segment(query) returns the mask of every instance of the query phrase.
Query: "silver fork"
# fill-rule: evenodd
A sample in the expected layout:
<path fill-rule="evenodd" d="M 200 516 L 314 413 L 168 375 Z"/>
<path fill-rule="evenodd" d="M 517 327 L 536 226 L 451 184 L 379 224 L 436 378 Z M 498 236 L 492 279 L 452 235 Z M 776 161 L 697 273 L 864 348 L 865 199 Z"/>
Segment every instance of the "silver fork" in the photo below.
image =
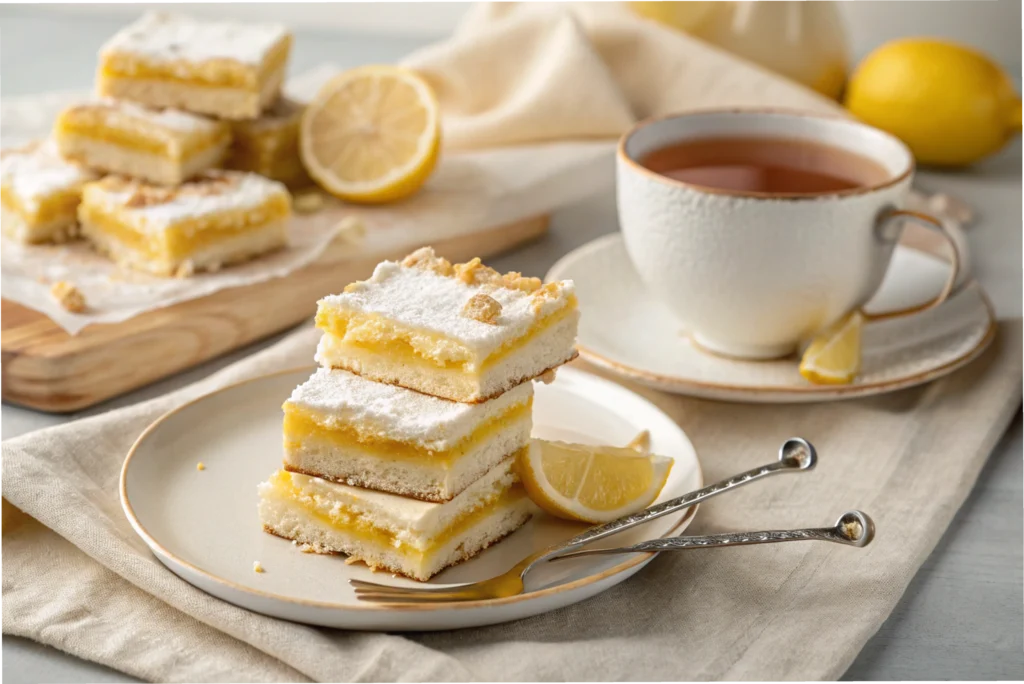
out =
<path fill-rule="evenodd" d="M 781 445 L 777 461 L 741 473 L 703 488 L 602 525 L 593 527 L 567 541 L 535 553 L 523 559 L 504 574 L 486 580 L 454 587 L 403 587 L 386 585 L 354 579 L 349 581 L 360 600 L 381 603 L 415 603 L 478 600 L 507 597 L 524 593 L 524 576 L 540 563 L 578 550 L 590 543 L 666 515 L 674 513 L 736 488 L 779 473 L 808 471 L 814 468 L 817 458 L 815 448 L 803 438 L 791 438 Z"/>

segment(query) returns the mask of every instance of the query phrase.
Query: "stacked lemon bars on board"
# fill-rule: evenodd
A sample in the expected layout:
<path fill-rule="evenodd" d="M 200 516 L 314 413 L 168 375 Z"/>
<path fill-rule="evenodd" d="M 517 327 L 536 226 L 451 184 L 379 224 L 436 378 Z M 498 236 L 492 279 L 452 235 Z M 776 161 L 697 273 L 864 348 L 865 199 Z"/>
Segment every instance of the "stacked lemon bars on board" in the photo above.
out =
<path fill-rule="evenodd" d="M 534 378 L 550 380 L 556 367 L 574 358 L 578 312 L 572 281 L 548 283 L 514 273 L 502 275 L 475 260 L 454 265 L 424 247 L 399 262 L 381 262 L 368 280 L 350 284 L 343 293 L 319 301 L 316 324 L 323 332 L 316 358 L 321 367 L 284 402 L 284 466 L 259 486 L 259 514 L 265 530 L 318 553 L 344 553 L 371 566 L 425 581 L 444 568 L 467 559 L 523 525 L 533 510 L 514 468 L 517 455 L 530 446 Z"/>
<path fill-rule="evenodd" d="M 310 183 L 301 166 L 297 139 L 302 106 L 279 95 L 293 39 L 284 26 L 199 20 L 177 14 L 149 13 L 116 34 L 100 50 L 95 99 L 70 106 L 57 117 L 51 141 L 5 152 L 0 159 L 4 235 L 23 243 L 59 242 L 78 233 L 121 266 L 163 276 L 185 276 L 249 259 L 285 245 L 291 206 L 289 189 Z"/>

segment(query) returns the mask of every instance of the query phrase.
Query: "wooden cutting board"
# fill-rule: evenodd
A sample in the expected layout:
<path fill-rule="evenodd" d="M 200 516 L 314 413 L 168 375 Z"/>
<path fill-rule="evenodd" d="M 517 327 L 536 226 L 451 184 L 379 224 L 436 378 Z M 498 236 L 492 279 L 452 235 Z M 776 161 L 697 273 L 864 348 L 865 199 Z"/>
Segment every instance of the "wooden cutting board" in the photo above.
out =
<path fill-rule="evenodd" d="M 374 250 L 356 248 L 340 239 L 328 247 L 317 261 L 287 276 L 247 286 L 228 289 L 200 298 L 146 313 L 120 323 L 91 325 L 72 337 L 43 314 L 4 299 L 0 305 L 0 344 L 3 400 L 47 412 L 73 412 L 137 388 L 300 323 L 315 313 L 315 301 L 325 295 L 339 291 L 350 282 L 368 277 L 381 260 L 399 258 L 424 243 L 411 241 Z M 452 261 L 464 261 L 476 256 L 486 258 L 544 234 L 549 221 L 546 215 L 441 241 L 430 241 L 437 251 Z"/>

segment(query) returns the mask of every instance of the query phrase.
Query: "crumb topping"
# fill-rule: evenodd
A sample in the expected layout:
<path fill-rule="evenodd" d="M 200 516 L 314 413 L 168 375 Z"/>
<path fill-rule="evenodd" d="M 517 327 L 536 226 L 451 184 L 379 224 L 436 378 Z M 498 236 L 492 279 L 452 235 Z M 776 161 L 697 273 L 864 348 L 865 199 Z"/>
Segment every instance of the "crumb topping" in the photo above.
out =
<path fill-rule="evenodd" d="M 127 219 L 139 230 L 162 230 L 178 221 L 205 216 L 219 212 L 252 210 L 262 206 L 274 207 L 275 213 L 290 206 L 290 194 L 282 184 L 252 173 L 234 171 L 210 170 L 178 186 L 166 187 L 117 175 L 108 176 L 100 181 L 86 185 L 83 198 L 87 205 L 100 206 L 109 211 L 124 211 Z"/>
<path fill-rule="evenodd" d="M 433 249 L 428 246 L 419 249 L 406 256 L 401 263 L 405 267 L 418 269 L 431 272 L 444 277 L 455 275 L 455 271 L 451 263 L 446 259 L 436 256 Z"/>
<path fill-rule="evenodd" d="M 253 566 L 253 571 L 256 573 L 261 574 L 259 573 L 264 573 L 265 571 L 263 567 L 259 561 L 254 561 Z"/>
<path fill-rule="evenodd" d="M 80 313 L 85 311 L 87 307 L 85 297 L 81 292 L 73 283 L 66 281 L 57 281 L 51 287 L 51 294 L 65 310 L 74 313 Z"/>
<path fill-rule="evenodd" d="M 212 197 L 225 194 L 238 186 L 240 181 L 238 177 L 225 175 L 221 172 L 210 170 L 193 179 L 187 181 L 178 186 L 171 187 L 156 185 L 122 176 L 110 176 L 103 180 L 104 187 L 116 192 L 129 190 L 130 194 L 124 202 L 124 206 L 130 208 L 142 208 L 169 203 L 179 198 L 198 197 Z"/>
<path fill-rule="evenodd" d="M 480 293 L 473 296 L 467 301 L 461 312 L 464 317 L 470 318 L 491 325 L 497 325 L 497 320 L 501 312 L 501 304 L 497 301 L 488 295 Z"/>
<path fill-rule="evenodd" d="M 488 286 L 530 293 L 536 292 L 542 288 L 542 281 L 535 277 L 525 277 L 519 272 L 511 271 L 503 275 L 494 269 L 484 265 L 478 256 L 467 262 L 453 264 L 443 257 L 437 256 L 432 247 L 427 246 L 416 250 L 407 256 L 400 262 L 403 267 L 424 270 L 446 277 L 452 277 L 467 285 Z M 558 292 L 559 283 L 552 283 L 553 291 Z"/>

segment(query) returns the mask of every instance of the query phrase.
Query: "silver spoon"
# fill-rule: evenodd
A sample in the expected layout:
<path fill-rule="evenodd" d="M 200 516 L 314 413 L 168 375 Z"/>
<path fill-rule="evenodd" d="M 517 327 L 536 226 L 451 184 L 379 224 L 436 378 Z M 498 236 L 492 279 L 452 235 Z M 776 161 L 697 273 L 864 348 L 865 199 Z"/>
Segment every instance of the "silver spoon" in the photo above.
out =
<path fill-rule="evenodd" d="M 698 536 L 685 536 L 655 539 L 624 547 L 605 549 L 588 549 L 563 554 L 550 559 L 552 561 L 591 555 L 670 551 L 698 548 L 708 548 L 809 540 L 825 541 L 860 547 L 868 546 L 874 537 L 875 527 L 871 518 L 861 511 L 855 510 L 843 514 L 833 527 L 727 533 Z"/>

